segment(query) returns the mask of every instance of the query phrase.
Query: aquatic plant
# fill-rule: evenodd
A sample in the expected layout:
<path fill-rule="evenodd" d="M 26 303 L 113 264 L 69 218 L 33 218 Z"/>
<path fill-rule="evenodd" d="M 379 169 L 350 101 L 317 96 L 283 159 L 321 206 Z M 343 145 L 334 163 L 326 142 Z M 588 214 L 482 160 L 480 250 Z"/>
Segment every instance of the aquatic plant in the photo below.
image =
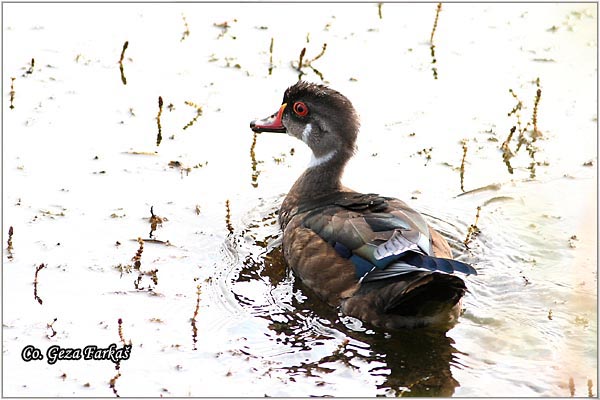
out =
<path fill-rule="evenodd" d="M 46 267 L 47 266 L 43 263 L 36 267 L 34 278 L 34 298 L 41 306 L 43 303 L 42 299 L 38 296 L 38 274 L 40 270 Z"/>
<path fill-rule="evenodd" d="M 269 64 L 268 75 L 271 75 L 274 67 L 273 62 L 273 55 L 274 39 L 275 38 L 271 37 L 269 49 Z"/>
<path fill-rule="evenodd" d="M 228 198 L 225 203 L 226 211 L 226 218 L 225 216 L 226 227 L 230 234 L 233 234 L 234 230 L 232 225 L 231 222 L 231 217 L 230 202 Z"/>
<path fill-rule="evenodd" d="M 57 320 L 57 318 L 54 318 L 52 322 L 48 323 L 47 324 L 47 329 L 49 329 L 51 330 L 51 334 L 46 334 L 46 336 L 49 340 L 50 339 L 55 336 L 56 336 L 57 332 L 56 331 L 53 327 L 54 324 Z"/>
<path fill-rule="evenodd" d="M 13 233 L 14 233 L 13 226 L 10 226 L 8 231 L 7 250 L 7 256 L 9 260 L 12 260 L 13 258 L 13 245 L 12 241 Z"/>
<path fill-rule="evenodd" d="M 14 84 L 15 78 L 13 77 L 11 77 L 11 86 L 9 94 L 10 96 L 10 104 L 9 108 L 12 109 L 16 108 L 15 107 L 14 105 L 15 93 Z"/>
<path fill-rule="evenodd" d="M 183 128 L 183 130 L 185 130 L 193 125 L 202 114 L 203 110 L 202 111 L 202 107 L 191 101 L 185 101 L 185 104 L 196 109 L 196 113 L 195 117 L 186 124 Z"/>
<path fill-rule="evenodd" d="M 162 226 L 162 224 L 166 219 L 166 218 L 155 215 L 153 211 L 153 207 L 152 205 L 150 210 L 151 214 L 151 217 L 150 215 L 149 221 L 151 226 L 151 230 L 148 237 L 152 238 L 153 236 L 153 232 L 155 232 L 158 226 Z"/>
<path fill-rule="evenodd" d="M 185 29 L 180 40 L 180 42 L 182 42 L 190 35 L 189 26 L 187 22 L 186 18 L 184 14 L 182 14 L 182 17 Z"/>
<path fill-rule="evenodd" d="M 303 70 L 303 68 L 311 68 L 315 74 L 317 74 L 322 81 L 324 81 L 323 74 L 312 65 L 312 63 L 320 58 L 324 55 L 327 48 L 327 43 L 324 43 L 322 47 L 321 52 L 311 59 L 307 61 L 303 60 L 306 52 L 306 46 L 300 52 L 298 61 L 296 66 L 293 61 L 290 64 L 295 70 L 299 72 L 298 79 L 301 80 L 302 76 L 306 74 Z"/>
<path fill-rule="evenodd" d="M 478 206 L 476 215 L 474 223 L 468 227 L 468 231 L 465 239 L 463 243 L 468 250 L 469 248 L 469 243 L 472 241 L 473 237 L 480 233 L 480 229 L 477 225 L 479 220 L 481 208 L 481 206 Z"/>
<path fill-rule="evenodd" d="M 464 192 L 464 183 L 465 163 L 468 148 L 467 147 L 467 140 L 462 140 L 461 143 L 462 144 L 463 154 L 461 162 L 460 171 L 460 187 L 462 192 Z"/>
<path fill-rule="evenodd" d="M 193 350 L 197 350 L 197 332 L 198 330 L 196 324 L 196 319 L 198 315 L 199 311 L 200 300 L 201 292 L 201 286 L 199 283 L 196 287 L 196 303 L 193 315 L 191 319 L 192 333 L 193 346 Z M 197 280 L 197 278 L 194 279 Z"/>
<path fill-rule="evenodd" d="M 430 38 L 430 49 L 432 60 L 431 62 L 434 79 L 438 80 L 438 73 L 437 69 L 435 65 L 437 61 L 435 57 L 435 47 L 433 39 L 434 39 L 435 32 L 437 28 L 439 16 L 442 8 L 442 3 L 438 3 L 434 22 L 431 33 Z"/>
<path fill-rule="evenodd" d="M 159 110 L 156 118 L 157 122 L 158 131 L 157 136 L 156 146 L 158 147 L 160 144 L 162 140 L 162 135 L 161 118 L 163 107 L 163 100 L 161 96 L 158 97 L 158 102 Z"/>
<path fill-rule="evenodd" d="M 125 41 L 123 45 L 123 46 L 119 61 L 119 67 L 121 76 L 121 80 L 124 85 L 126 86 L 127 82 L 124 72 L 124 68 L 123 63 L 125 52 L 128 47 L 128 41 Z"/>
<path fill-rule="evenodd" d="M 536 93 L 531 117 L 529 121 L 523 125 L 521 112 L 524 108 L 523 103 L 513 89 L 509 89 L 509 92 L 517 102 L 507 115 L 516 119 L 516 124 L 512 126 L 506 140 L 502 143 L 501 147 L 503 160 L 507 167 L 509 173 L 513 174 L 514 170 L 510 162 L 511 158 L 515 156 L 524 145 L 531 162 L 527 168 L 530 170 L 530 178 L 534 179 L 536 175 L 536 166 L 543 164 L 534 159 L 538 149 L 534 144 L 542 136 L 541 132 L 538 128 L 538 110 L 542 92 L 540 85 L 540 79 L 536 78 L 534 82 L 536 86 Z M 518 133 L 517 138 L 517 143 L 514 153 L 509 146 L 515 133 Z"/>

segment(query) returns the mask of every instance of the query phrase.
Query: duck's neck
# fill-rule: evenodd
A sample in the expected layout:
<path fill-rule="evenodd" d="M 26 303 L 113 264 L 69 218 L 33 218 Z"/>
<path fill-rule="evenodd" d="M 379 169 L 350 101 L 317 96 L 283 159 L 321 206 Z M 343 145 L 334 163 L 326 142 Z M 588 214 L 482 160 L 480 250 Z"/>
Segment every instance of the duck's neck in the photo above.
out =
<path fill-rule="evenodd" d="M 310 164 L 300 177 L 296 181 L 290 190 L 281 207 L 280 221 L 284 227 L 292 216 L 294 208 L 304 203 L 314 201 L 331 193 L 348 190 L 341 183 L 341 178 L 344 168 L 352 153 L 339 150 L 335 150 L 318 157 L 313 155 Z"/>
<path fill-rule="evenodd" d="M 328 194 L 342 189 L 341 178 L 346 164 L 351 155 L 339 149 L 333 150 L 318 157 L 313 155 L 307 168 L 301 176 L 297 180 L 290 191 L 290 193 L 294 193 L 298 196 L 300 201 L 304 198 L 313 198 Z"/>

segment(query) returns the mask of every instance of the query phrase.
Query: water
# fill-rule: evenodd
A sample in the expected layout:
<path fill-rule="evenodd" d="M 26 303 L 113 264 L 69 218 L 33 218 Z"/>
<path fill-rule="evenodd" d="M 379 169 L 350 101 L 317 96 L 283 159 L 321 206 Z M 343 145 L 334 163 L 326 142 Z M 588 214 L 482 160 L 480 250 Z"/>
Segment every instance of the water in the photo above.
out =
<path fill-rule="evenodd" d="M 437 4 L 382 4 L 380 19 L 377 4 L 3 4 L 3 396 L 376 396 L 597 396 L 597 5 L 571 4 L 443 4 L 434 35 L 434 57 L 429 44 Z M 457 258 L 474 264 L 480 275 L 469 278 L 461 323 L 444 335 L 418 331 L 378 332 L 323 305 L 294 279 L 282 259 L 276 213 L 284 195 L 311 158 L 303 144 L 278 134 L 259 134 L 254 145 L 248 121 L 274 113 L 285 89 L 299 78 L 291 65 L 306 46 L 305 61 L 317 57 L 326 42 L 326 52 L 312 64 L 328 84 L 350 97 L 363 119 L 358 152 L 345 171 L 344 184 L 355 189 L 403 198 L 423 213 L 449 241 Z M 22 361 L 21 350 L 31 344 L 44 352 L 52 345 L 74 348 L 132 343 L 131 359 L 121 361 L 118 372 L 111 361 Z M 515 156 L 503 160 L 502 144 L 520 120 L 524 143 L 517 153 L 518 129 L 508 145 Z M 478 233 L 467 246 L 463 242 L 479 208 Z M 542 137 L 531 140 L 537 87 L 541 90 L 535 122 Z M 139 271 L 133 268 L 139 237 L 149 239 L 142 248 Z M 151 234 L 150 209 L 165 220 Z M 159 96 L 163 99 L 160 144 L 157 148 Z M 320 75 L 306 67 L 304 78 L 320 83 Z M 7 250 L 8 230 L 13 226 L 12 249 Z"/>

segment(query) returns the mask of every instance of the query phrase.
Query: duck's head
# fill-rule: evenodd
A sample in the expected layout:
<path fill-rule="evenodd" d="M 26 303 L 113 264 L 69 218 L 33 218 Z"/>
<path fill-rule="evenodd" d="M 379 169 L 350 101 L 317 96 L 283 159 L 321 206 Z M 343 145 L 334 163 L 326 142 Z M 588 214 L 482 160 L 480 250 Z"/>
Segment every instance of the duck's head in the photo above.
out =
<path fill-rule="evenodd" d="M 250 128 L 256 132 L 284 132 L 301 140 L 309 146 L 313 153 L 314 157 L 319 158 L 335 153 L 346 154 L 348 158 L 354 153 L 355 143 L 359 128 L 359 119 L 351 102 L 340 93 L 325 86 L 300 81 L 285 91 L 282 104 L 278 111 L 266 119 L 251 121 Z"/>

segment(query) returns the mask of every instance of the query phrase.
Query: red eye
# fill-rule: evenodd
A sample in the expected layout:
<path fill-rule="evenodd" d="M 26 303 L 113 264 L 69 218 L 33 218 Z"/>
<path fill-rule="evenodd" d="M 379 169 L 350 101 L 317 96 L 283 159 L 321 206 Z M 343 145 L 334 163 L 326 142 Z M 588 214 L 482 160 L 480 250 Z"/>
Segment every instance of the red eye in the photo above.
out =
<path fill-rule="evenodd" d="M 298 116 L 303 117 L 307 115 L 308 113 L 308 108 L 305 104 L 305 103 L 299 101 L 293 104 L 293 110 Z"/>

